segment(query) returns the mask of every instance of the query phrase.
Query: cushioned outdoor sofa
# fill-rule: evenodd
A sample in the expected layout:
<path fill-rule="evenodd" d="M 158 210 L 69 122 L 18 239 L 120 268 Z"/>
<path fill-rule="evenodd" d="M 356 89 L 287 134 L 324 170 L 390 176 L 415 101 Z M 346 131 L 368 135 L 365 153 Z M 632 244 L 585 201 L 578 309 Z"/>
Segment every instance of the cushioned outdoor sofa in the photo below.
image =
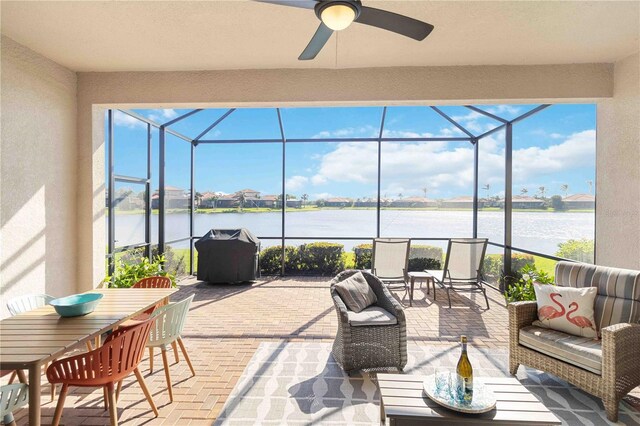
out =
<path fill-rule="evenodd" d="M 617 422 L 619 402 L 628 392 L 640 384 L 640 271 L 611 268 L 579 263 L 559 262 L 556 267 L 555 276 L 556 285 L 575 287 L 596 286 L 598 290 L 595 302 L 595 322 L 601 336 L 600 340 L 576 336 L 553 330 L 532 325 L 538 318 L 536 301 L 509 303 L 510 352 L 509 361 L 510 374 L 515 374 L 520 364 L 553 374 L 589 393 L 602 399 L 609 420 Z"/>

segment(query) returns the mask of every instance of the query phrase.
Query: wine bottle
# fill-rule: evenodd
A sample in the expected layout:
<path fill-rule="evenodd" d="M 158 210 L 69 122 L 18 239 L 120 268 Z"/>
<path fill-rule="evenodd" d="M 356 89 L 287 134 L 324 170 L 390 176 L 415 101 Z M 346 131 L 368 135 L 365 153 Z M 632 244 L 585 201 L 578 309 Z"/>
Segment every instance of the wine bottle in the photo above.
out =
<path fill-rule="evenodd" d="M 458 383 L 458 387 L 465 397 L 471 394 L 473 390 L 473 370 L 467 354 L 467 339 L 465 335 L 461 336 L 462 352 L 458 361 L 456 370 L 457 374 Z"/>

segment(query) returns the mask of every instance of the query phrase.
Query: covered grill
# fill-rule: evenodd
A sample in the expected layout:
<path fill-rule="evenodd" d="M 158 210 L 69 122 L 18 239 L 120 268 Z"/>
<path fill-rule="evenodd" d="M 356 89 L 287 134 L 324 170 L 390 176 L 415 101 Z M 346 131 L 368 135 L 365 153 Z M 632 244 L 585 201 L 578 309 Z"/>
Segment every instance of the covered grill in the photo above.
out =
<path fill-rule="evenodd" d="M 259 261 L 260 241 L 246 228 L 227 230 L 212 229 L 195 243 L 195 247 L 198 253 L 197 279 L 213 283 L 251 281 L 259 277 Z"/>

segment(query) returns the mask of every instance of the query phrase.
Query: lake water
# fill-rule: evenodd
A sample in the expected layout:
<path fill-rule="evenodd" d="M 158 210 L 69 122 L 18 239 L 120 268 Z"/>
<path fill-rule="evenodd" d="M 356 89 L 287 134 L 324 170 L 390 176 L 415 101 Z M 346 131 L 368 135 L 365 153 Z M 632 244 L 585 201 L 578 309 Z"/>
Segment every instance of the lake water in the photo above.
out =
<path fill-rule="evenodd" d="M 594 238 L 595 216 L 593 212 L 513 212 L 513 246 L 548 254 L 555 254 L 558 244 L 569 239 Z M 369 241 L 376 233 L 376 210 L 327 209 L 303 211 L 287 210 L 285 226 L 286 234 L 295 237 L 362 237 L 362 240 L 335 240 L 345 245 L 345 250 L 351 250 L 352 246 Z M 382 209 L 381 214 L 381 237 L 437 238 L 470 237 L 472 233 L 472 211 L 438 211 Z M 265 212 L 261 213 L 223 213 L 195 214 L 195 235 L 202 235 L 212 228 L 227 229 L 245 227 L 259 237 L 281 237 L 281 212 Z M 144 241 L 144 215 L 121 214 L 116 216 L 116 246 L 139 243 Z M 503 239 L 504 217 L 503 212 L 479 212 L 478 229 L 479 236 L 488 237 L 491 241 L 501 243 Z M 189 215 L 185 213 L 166 214 L 166 241 L 189 237 Z M 157 243 L 158 225 L 158 215 L 152 215 L 152 241 Z M 262 247 L 280 244 L 280 240 L 263 239 Z M 310 240 L 287 239 L 287 244 L 301 244 Z M 172 244 L 173 247 L 188 248 L 188 241 Z M 446 243 L 434 241 L 423 243 L 444 247 Z M 489 248 L 493 252 L 498 252 L 497 248 Z"/>

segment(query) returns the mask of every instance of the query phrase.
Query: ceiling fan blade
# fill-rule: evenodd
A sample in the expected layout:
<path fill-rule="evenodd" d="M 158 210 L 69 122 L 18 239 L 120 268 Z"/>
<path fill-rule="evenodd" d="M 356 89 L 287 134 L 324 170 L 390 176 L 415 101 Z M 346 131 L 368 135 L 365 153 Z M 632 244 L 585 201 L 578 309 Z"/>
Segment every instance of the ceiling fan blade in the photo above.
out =
<path fill-rule="evenodd" d="M 256 0 L 254 1 L 265 3 L 294 7 L 301 8 L 310 9 L 314 9 L 315 5 L 317 4 L 317 0 Z"/>
<path fill-rule="evenodd" d="M 321 23 L 311 40 L 302 53 L 298 59 L 301 60 L 309 60 L 314 59 L 321 50 L 331 36 L 334 31 L 329 28 L 323 23 Z"/>
<path fill-rule="evenodd" d="M 425 39 L 431 32 L 434 28 L 433 25 L 402 15 L 379 9 L 362 6 L 360 16 L 354 21 L 356 22 L 380 28 L 406 36 L 419 41 Z"/>

